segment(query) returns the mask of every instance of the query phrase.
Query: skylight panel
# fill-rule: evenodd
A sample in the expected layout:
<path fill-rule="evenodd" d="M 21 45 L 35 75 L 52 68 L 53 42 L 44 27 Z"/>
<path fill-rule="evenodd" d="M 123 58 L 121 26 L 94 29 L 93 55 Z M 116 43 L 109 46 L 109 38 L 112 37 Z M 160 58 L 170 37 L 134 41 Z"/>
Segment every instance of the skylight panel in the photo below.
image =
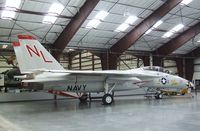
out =
<path fill-rule="evenodd" d="M 21 4 L 21 0 L 6 0 L 5 7 L 8 8 L 15 8 L 15 9 L 19 8 L 20 4 Z"/>
<path fill-rule="evenodd" d="M 122 32 L 126 30 L 129 26 L 128 24 L 124 23 L 122 24 L 114 31 L 118 32 Z"/>
<path fill-rule="evenodd" d="M 55 22 L 57 18 L 58 17 L 52 16 L 45 16 L 43 20 L 43 23 L 50 24 L 56 23 Z"/>
<path fill-rule="evenodd" d="M 95 19 L 102 20 L 104 20 L 109 13 L 105 11 L 99 11 L 95 17 Z"/>
<path fill-rule="evenodd" d="M 57 15 L 61 14 L 62 10 L 63 12 L 64 6 L 63 5 L 58 3 L 54 3 L 54 5 L 53 3 L 49 9 L 48 13 L 50 14 Z"/>
<path fill-rule="evenodd" d="M 179 4 L 183 5 L 187 5 L 193 1 L 194 0 L 181 0 L 183 1 Z"/>
<path fill-rule="evenodd" d="M 4 19 L 10 19 L 10 20 L 14 18 L 16 13 L 12 11 L 10 11 L 4 10 L 3 12 L 2 10 L 1 18 Z"/>
<path fill-rule="evenodd" d="M 100 20 L 94 19 L 92 20 L 90 20 L 86 26 L 86 28 L 95 28 L 101 23 Z"/>
<path fill-rule="evenodd" d="M 183 28 L 185 26 L 183 24 L 179 24 L 177 25 L 169 31 L 162 36 L 162 38 L 167 38 L 171 36 L 176 32 L 177 32 Z"/>
<path fill-rule="evenodd" d="M 135 16 L 129 16 L 124 23 L 132 25 L 130 24 L 132 24 L 139 18 Z"/>

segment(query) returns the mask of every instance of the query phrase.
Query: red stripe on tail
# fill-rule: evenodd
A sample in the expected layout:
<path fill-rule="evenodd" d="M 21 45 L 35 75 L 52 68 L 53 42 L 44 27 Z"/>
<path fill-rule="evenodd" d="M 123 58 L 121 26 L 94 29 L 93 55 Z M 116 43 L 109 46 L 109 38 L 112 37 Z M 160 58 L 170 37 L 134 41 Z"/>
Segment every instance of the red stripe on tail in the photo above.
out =
<path fill-rule="evenodd" d="M 20 46 L 20 43 L 18 42 L 14 42 L 11 44 L 15 47 Z"/>
<path fill-rule="evenodd" d="M 29 35 L 18 35 L 18 38 L 21 39 L 30 39 L 35 40 L 35 38 Z"/>

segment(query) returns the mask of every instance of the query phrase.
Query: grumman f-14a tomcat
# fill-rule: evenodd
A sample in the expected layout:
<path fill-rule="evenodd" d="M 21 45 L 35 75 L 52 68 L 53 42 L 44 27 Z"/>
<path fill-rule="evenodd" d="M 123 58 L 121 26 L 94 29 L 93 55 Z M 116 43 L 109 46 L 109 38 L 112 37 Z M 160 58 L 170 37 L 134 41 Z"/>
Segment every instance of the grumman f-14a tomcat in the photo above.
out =
<path fill-rule="evenodd" d="M 117 91 L 123 91 L 132 90 L 138 88 L 148 87 L 156 90 L 155 97 L 158 99 L 163 97 L 163 91 L 177 91 L 181 93 L 187 93 L 191 87 L 195 87 L 192 83 L 185 79 L 178 76 L 169 74 L 161 71 L 154 67 L 147 67 L 128 70 L 114 70 L 92 71 L 87 71 L 67 70 L 62 67 L 46 49 L 42 46 L 38 40 L 31 36 L 25 35 L 18 35 L 19 42 L 13 43 L 14 50 L 16 55 L 20 70 L 22 74 L 26 74 L 23 77 L 23 82 L 38 82 L 44 84 L 44 90 L 57 90 L 69 92 L 83 93 L 104 92 L 102 99 L 103 104 L 111 104 L 113 101 L 113 97 L 112 92 Z M 84 97 L 80 97 L 80 99 L 85 99 Z"/>

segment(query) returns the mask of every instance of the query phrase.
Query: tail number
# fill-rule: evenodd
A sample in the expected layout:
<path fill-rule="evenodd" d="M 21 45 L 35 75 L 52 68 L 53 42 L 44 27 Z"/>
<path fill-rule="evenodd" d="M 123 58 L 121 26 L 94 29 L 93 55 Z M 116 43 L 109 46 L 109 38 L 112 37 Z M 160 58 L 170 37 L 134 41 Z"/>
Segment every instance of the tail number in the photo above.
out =
<path fill-rule="evenodd" d="M 44 62 L 48 63 L 52 63 L 54 61 L 47 60 L 44 55 L 43 52 L 44 51 L 38 51 L 38 50 L 34 44 L 34 48 L 29 47 L 31 46 L 26 45 L 26 48 L 29 53 L 30 56 L 33 57 L 32 53 L 39 57 L 43 57 L 41 58 L 45 61 Z"/>

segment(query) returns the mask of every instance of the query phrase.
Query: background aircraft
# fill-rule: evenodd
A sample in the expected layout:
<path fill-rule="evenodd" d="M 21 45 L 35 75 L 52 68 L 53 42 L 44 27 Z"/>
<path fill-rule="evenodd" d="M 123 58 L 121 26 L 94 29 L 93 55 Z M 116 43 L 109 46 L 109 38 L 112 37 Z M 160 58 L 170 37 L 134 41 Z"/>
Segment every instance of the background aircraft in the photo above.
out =
<path fill-rule="evenodd" d="M 156 90 L 155 98 L 162 98 L 164 91 L 177 91 L 181 93 L 188 93 L 188 89 L 194 85 L 187 80 L 180 77 L 163 72 L 162 68 L 152 67 L 147 67 L 135 69 L 127 70 L 115 70 L 93 71 L 81 71 L 65 70 L 53 57 L 36 39 L 31 36 L 23 35 L 18 35 L 19 43 L 17 42 L 13 43 L 14 49 L 17 59 L 21 73 L 26 75 L 19 77 L 24 78 L 22 82 L 39 82 L 44 84 L 44 90 L 60 90 L 68 92 L 86 93 L 93 92 L 104 92 L 104 95 L 101 101 L 105 104 L 110 104 L 113 102 L 113 98 L 112 91 L 122 91 L 135 89 L 137 88 L 148 87 Z M 86 100 L 87 97 L 84 95 L 79 98 L 82 100 Z"/>

